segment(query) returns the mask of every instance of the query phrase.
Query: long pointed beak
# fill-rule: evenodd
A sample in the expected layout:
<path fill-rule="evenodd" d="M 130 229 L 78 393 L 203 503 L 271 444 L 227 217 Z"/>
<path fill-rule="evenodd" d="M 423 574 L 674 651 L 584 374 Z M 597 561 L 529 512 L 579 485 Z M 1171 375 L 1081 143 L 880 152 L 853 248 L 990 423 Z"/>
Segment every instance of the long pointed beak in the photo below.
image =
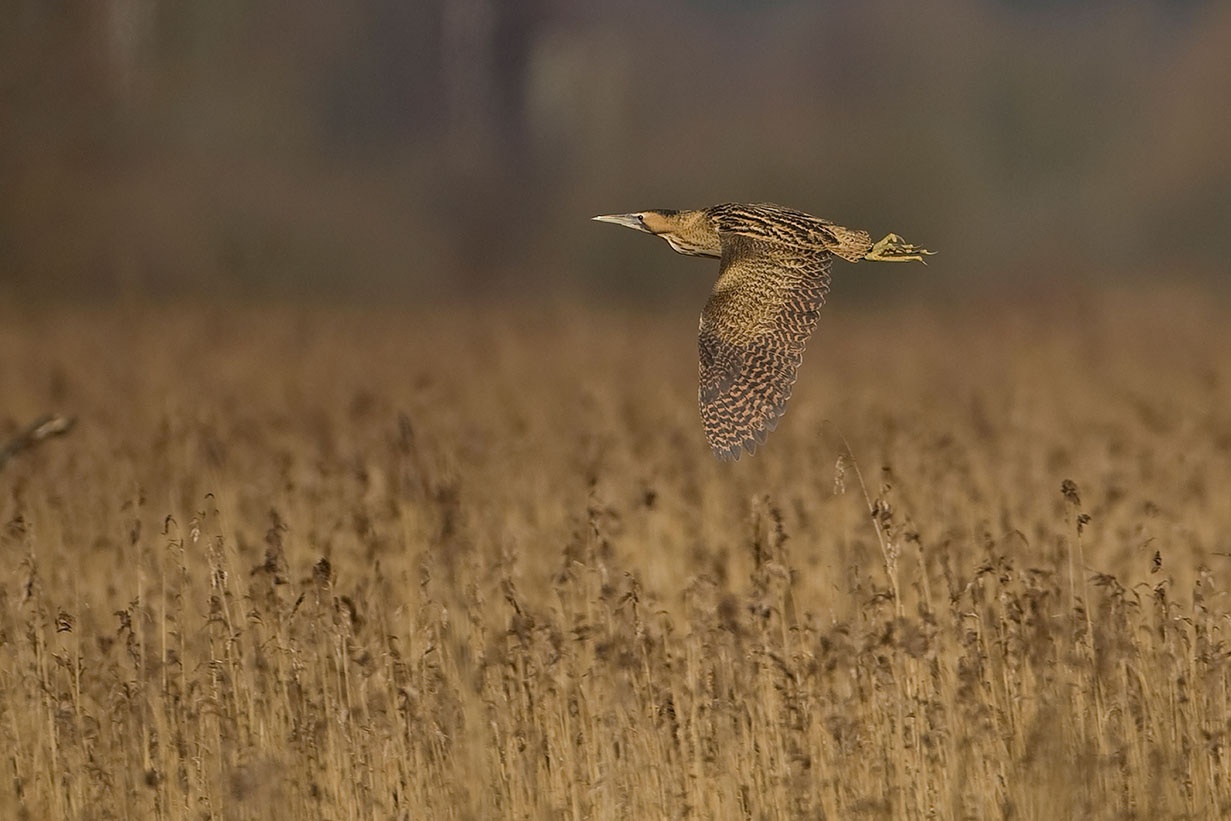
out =
<path fill-rule="evenodd" d="M 623 214 L 621 215 L 606 215 L 596 216 L 592 218 L 593 220 L 615 224 L 641 231 L 649 232 L 637 214 Z"/>

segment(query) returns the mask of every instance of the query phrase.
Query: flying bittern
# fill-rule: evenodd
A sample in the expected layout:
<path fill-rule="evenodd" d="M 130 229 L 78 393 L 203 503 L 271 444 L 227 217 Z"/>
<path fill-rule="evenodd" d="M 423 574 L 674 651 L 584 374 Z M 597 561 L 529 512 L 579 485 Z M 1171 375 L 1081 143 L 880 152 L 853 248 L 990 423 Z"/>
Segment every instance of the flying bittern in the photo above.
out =
<path fill-rule="evenodd" d="M 700 368 L 699 407 L 709 444 L 721 460 L 738 459 L 743 448 L 753 453 L 784 414 L 808 338 L 813 332 L 830 283 L 830 268 L 834 255 L 848 261 L 921 261 L 931 252 L 907 243 L 893 233 L 873 244 L 867 232 L 845 228 L 812 215 L 775 205 L 734 203 L 687 211 L 659 209 L 593 218 L 661 236 L 677 253 L 720 258 L 720 273 L 700 318 L 699 339 Z"/>

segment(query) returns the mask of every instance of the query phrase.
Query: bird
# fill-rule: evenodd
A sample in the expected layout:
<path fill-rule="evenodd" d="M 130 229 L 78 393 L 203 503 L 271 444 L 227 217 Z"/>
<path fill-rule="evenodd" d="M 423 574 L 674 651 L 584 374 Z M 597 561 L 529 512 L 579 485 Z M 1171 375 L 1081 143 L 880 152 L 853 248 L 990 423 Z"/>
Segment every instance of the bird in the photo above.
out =
<path fill-rule="evenodd" d="M 719 258 L 719 273 L 699 321 L 699 409 L 708 443 L 720 461 L 738 460 L 743 452 L 754 453 L 783 416 L 807 344 L 830 286 L 830 268 L 835 256 L 847 261 L 923 262 L 932 252 L 908 243 L 892 232 L 873 244 L 869 232 L 844 227 L 807 213 L 771 203 L 728 203 L 695 210 L 657 209 L 592 217 L 597 221 L 615 224 L 661 237 L 679 254 Z"/>

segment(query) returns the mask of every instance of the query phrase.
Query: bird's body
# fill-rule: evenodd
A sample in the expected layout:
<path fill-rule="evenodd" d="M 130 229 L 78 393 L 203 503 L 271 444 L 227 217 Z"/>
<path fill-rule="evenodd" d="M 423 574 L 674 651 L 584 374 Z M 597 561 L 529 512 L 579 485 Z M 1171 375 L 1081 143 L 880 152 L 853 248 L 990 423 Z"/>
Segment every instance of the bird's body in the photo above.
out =
<path fill-rule="evenodd" d="M 776 426 L 786 407 L 806 343 L 816 326 L 819 310 L 829 289 L 831 262 L 835 255 L 853 263 L 863 259 L 886 261 L 922 260 L 927 251 L 908 244 L 892 233 L 874 244 L 867 232 L 849 229 L 809 214 L 775 205 L 731 203 L 690 211 L 655 210 L 594 218 L 662 236 L 678 253 L 720 258 L 720 274 L 701 316 L 699 332 L 700 375 L 699 404 L 707 439 L 719 459 L 738 459 L 743 449 L 753 451 Z"/>

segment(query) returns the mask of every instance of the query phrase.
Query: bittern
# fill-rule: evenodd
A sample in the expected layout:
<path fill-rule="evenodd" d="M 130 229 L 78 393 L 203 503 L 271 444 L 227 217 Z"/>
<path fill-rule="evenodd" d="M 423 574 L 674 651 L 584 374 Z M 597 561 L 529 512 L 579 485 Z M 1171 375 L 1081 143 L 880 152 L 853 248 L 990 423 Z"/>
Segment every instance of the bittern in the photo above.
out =
<path fill-rule="evenodd" d="M 699 330 L 699 407 L 708 442 L 720 460 L 737 460 L 744 449 L 752 453 L 776 427 L 788 401 L 806 343 L 813 332 L 830 283 L 830 268 L 835 255 L 847 261 L 921 261 L 931 252 L 907 243 L 892 232 L 874 244 L 866 231 L 849 229 L 812 215 L 776 205 L 731 203 L 695 210 L 656 209 L 625 214 L 599 216 L 592 218 L 660 236 L 679 254 L 720 258 L 719 276 L 701 315 Z"/>

